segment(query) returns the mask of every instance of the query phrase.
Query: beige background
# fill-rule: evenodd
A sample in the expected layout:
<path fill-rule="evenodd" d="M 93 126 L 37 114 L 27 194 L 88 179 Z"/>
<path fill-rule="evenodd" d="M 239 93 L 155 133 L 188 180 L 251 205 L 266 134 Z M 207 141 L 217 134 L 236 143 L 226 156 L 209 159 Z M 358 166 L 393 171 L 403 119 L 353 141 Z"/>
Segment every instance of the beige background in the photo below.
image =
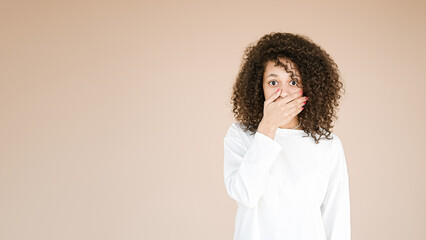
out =
<path fill-rule="evenodd" d="M 280 31 L 304 34 L 326 49 L 338 64 L 347 90 L 342 102 L 335 132 L 342 139 L 347 157 L 350 181 L 353 239 L 426 239 L 426 181 L 425 172 L 426 109 L 425 105 L 426 4 L 421 1 L 313 1 L 309 2 L 291 1 L 148 1 L 1 1 L 0 15 L 0 239 L 232 239 L 237 205 L 227 196 L 223 180 L 223 138 L 228 127 L 233 121 L 229 100 L 244 48 L 265 34 L 274 31 Z"/>

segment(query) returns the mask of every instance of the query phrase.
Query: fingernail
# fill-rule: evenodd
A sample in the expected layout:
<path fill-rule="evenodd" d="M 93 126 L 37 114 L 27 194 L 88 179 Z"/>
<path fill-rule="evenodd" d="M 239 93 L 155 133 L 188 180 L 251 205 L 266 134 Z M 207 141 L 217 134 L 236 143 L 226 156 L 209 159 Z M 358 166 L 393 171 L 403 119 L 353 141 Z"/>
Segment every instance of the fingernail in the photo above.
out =
<path fill-rule="evenodd" d="M 278 93 L 280 89 L 280 88 L 275 92 Z"/>

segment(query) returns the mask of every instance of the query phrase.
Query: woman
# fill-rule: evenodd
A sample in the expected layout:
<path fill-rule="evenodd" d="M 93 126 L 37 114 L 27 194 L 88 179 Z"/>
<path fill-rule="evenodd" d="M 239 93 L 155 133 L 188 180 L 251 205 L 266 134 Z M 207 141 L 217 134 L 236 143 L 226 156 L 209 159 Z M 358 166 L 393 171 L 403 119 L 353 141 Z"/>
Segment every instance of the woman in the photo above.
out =
<path fill-rule="evenodd" d="M 245 50 L 243 62 L 235 83 L 232 96 L 233 112 L 237 121 L 231 124 L 224 138 L 224 177 L 227 193 L 238 205 L 235 223 L 234 240 L 299 240 L 303 239 L 316 240 L 347 240 L 351 239 L 350 202 L 348 174 L 344 150 L 340 138 L 331 131 L 333 118 L 337 119 L 336 111 L 343 87 L 337 66 L 328 54 L 308 37 L 296 34 L 274 32 L 264 36 Z"/>

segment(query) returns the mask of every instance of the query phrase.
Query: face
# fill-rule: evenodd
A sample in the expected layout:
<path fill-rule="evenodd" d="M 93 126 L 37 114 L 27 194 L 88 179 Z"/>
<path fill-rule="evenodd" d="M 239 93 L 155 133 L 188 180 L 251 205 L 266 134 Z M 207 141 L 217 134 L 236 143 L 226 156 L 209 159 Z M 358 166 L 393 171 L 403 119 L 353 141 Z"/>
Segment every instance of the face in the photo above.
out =
<path fill-rule="evenodd" d="M 266 66 L 263 78 L 263 87 L 265 99 L 269 98 L 273 94 L 281 87 L 281 97 L 285 97 L 285 96 L 294 92 L 304 91 L 303 90 L 301 79 L 299 72 L 295 64 L 288 59 L 284 58 L 279 58 L 280 61 L 279 65 L 275 66 L 275 61 L 269 61 Z"/>

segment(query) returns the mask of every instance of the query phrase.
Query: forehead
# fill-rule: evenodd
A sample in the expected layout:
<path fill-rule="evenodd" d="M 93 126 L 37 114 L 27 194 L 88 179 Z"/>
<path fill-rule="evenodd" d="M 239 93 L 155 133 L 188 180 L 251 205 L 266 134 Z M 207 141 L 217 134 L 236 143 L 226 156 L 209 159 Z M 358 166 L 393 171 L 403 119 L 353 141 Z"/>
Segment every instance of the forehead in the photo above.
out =
<path fill-rule="evenodd" d="M 274 74 L 280 76 L 280 75 L 285 77 L 294 75 L 295 77 L 299 76 L 299 72 L 296 65 L 290 60 L 286 58 L 279 58 L 279 61 L 277 62 L 273 60 L 268 61 L 265 67 L 264 77 L 268 77 L 270 75 L 274 76 Z"/>

